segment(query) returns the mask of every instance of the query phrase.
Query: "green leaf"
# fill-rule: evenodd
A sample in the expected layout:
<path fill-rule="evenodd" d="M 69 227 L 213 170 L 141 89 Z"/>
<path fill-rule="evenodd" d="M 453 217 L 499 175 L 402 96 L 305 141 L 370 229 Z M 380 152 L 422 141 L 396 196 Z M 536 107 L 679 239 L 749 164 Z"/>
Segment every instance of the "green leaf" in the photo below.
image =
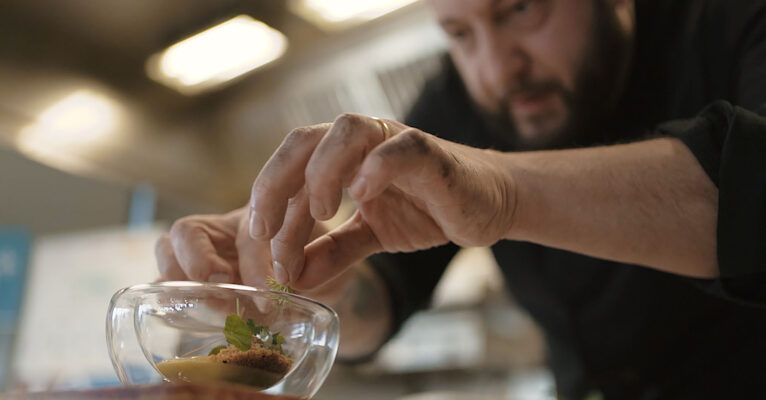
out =
<path fill-rule="evenodd" d="M 256 325 L 254 329 L 255 335 L 267 337 L 270 335 L 269 329 L 267 326 L 263 325 Z"/>
<path fill-rule="evenodd" d="M 272 344 L 276 345 L 280 345 L 284 343 L 285 342 L 285 338 L 278 332 L 272 336 Z"/>
<path fill-rule="evenodd" d="M 255 325 L 253 319 L 248 319 L 247 324 L 250 328 L 255 336 L 269 336 L 269 329 L 267 326 L 261 325 Z"/>
<path fill-rule="evenodd" d="M 219 352 L 228 347 L 225 345 L 220 345 L 218 346 L 217 346 L 212 349 L 211 350 L 208 355 L 217 355 Z"/>
<path fill-rule="evenodd" d="M 235 314 L 227 316 L 225 324 L 224 332 L 227 342 L 236 347 L 242 351 L 246 351 L 250 349 L 252 345 L 252 337 L 254 333 L 250 326 L 237 315 Z"/>
<path fill-rule="evenodd" d="M 269 343 L 267 347 L 271 349 L 279 352 L 284 355 L 284 352 L 282 348 L 282 344 L 285 343 L 285 338 L 278 332 L 272 335 L 271 339 L 271 343 Z"/>

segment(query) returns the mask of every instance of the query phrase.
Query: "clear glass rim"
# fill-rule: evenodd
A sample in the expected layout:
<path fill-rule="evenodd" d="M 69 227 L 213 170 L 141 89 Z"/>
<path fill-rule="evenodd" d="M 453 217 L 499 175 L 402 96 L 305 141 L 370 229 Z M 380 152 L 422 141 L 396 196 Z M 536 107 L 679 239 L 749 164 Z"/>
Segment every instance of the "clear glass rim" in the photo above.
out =
<path fill-rule="evenodd" d="M 235 290 L 264 293 L 284 296 L 305 302 L 322 309 L 326 311 L 337 320 L 339 315 L 330 307 L 322 303 L 307 297 L 298 294 L 285 292 L 262 288 L 258 288 L 247 285 L 224 283 L 186 281 L 162 281 L 157 282 L 137 284 L 118 290 L 114 295 L 122 295 L 129 292 L 136 292 L 156 288 L 210 288 L 228 290 Z"/>

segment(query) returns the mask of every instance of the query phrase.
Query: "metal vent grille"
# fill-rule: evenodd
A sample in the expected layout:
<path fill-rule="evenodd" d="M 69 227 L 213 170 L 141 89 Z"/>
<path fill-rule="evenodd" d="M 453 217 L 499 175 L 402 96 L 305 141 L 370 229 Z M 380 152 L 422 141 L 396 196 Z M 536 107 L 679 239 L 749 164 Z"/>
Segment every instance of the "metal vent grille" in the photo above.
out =
<path fill-rule="evenodd" d="M 292 97 L 284 100 L 282 107 L 282 125 L 288 132 L 291 128 L 332 121 L 336 116 L 351 108 L 353 112 L 353 104 L 349 101 L 351 97 L 348 86 L 344 84 L 340 84 Z"/>
<path fill-rule="evenodd" d="M 354 112 L 391 118 L 402 119 L 417 97 L 427 79 L 438 71 L 441 65 L 442 52 L 436 52 L 414 60 L 393 67 L 346 79 L 331 85 L 304 93 L 298 93 L 279 101 L 280 130 L 285 133 L 295 127 L 331 121 L 340 114 L 346 112 Z"/>
<path fill-rule="evenodd" d="M 396 67 L 378 72 L 378 79 L 393 115 L 400 120 L 404 118 L 412 105 L 417 98 L 424 85 L 429 78 L 438 72 L 441 67 L 441 60 L 444 54 L 440 52 L 438 53 L 430 54 L 426 56 Z"/>

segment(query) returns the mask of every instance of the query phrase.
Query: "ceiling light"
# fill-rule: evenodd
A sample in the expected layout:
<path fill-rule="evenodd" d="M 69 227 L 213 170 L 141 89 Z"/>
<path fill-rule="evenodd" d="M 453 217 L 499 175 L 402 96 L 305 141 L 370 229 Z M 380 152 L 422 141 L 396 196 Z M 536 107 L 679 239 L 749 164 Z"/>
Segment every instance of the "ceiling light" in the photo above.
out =
<path fill-rule="evenodd" d="M 78 169 L 76 158 L 73 154 L 95 151 L 110 141 L 117 132 L 121 119 L 120 106 L 112 99 L 99 93 L 84 88 L 72 92 L 40 113 L 34 122 L 21 129 L 16 139 L 19 150 L 31 157 L 65 167 Z"/>
<path fill-rule="evenodd" d="M 152 79 L 185 93 L 192 94 L 207 90 L 220 85 L 277 59 L 284 54 L 287 47 L 287 39 L 283 34 L 262 22 L 245 15 L 240 15 L 177 43 L 160 53 L 154 55 L 147 61 L 147 72 Z"/>
<path fill-rule="evenodd" d="M 89 90 L 77 90 L 54 104 L 42 112 L 40 114 L 34 123 L 24 128 L 20 133 L 20 140 L 27 144 L 86 144 L 98 139 L 114 131 L 117 123 L 117 108 L 112 100 Z"/>
<path fill-rule="evenodd" d="M 291 10 L 295 13 L 324 29 L 331 30 L 346 28 L 350 26 L 369 21 L 415 2 L 416 0 L 291 0 L 289 4 Z"/>

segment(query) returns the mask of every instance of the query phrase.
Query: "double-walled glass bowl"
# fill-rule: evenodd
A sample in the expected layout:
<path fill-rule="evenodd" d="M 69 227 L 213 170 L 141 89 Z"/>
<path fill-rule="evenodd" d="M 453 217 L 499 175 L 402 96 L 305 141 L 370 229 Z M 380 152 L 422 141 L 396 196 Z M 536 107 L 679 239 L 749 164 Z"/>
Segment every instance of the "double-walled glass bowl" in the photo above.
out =
<path fill-rule="evenodd" d="M 287 373 L 274 385 L 259 388 L 267 393 L 309 398 L 316 393 L 331 369 L 337 350 L 339 335 L 338 315 L 328 307 L 302 296 L 238 285 L 190 282 L 162 282 L 134 286 L 117 291 L 110 303 L 107 318 L 107 342 L 111 359 L 120 381 L 127 385 L 156 383 L 170 380 L 159 372 L 157 364 L 163 361 L 207 355 L 216 347 L 227 344 L 223 331 L 227 316 L 238 313 L 244 321 L 251 319 L 258 325 L 267 325 L 272 332 L 279 332 L 285 340 L 282 346 L 285 355 L 292 359 L 292 365 Z"/>

